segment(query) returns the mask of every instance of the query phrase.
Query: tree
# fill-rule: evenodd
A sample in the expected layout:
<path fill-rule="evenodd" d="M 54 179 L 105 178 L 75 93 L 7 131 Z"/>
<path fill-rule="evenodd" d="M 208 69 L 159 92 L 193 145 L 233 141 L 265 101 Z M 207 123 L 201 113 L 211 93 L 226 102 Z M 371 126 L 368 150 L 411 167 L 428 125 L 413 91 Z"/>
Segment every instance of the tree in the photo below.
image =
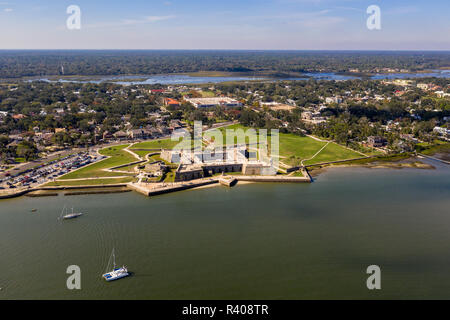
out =
<path fill-rule="evenodd" d="M 34 143 L 33 143 L 29 141 L 23 141 L 17 145 L 16 152 L 17 156 L 23 158 L 27 161 L 37 158 L 38 150 Z"/>

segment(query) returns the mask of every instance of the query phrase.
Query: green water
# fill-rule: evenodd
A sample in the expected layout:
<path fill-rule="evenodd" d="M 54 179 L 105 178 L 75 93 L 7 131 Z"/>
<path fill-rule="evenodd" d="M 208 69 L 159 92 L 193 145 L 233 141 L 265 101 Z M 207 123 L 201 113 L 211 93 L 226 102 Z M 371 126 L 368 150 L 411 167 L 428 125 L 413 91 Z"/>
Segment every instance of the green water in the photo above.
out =
<path fill-rule="evenodd" d="M 389 299 L 450 298 L 450 168 L 438 165 L 436 170 L 404 169 L 400 170 L 368 169 L 334 169 L 320 175 L 314 184 L 256 184 L 236 186 L 230 189 L 219 187 L 189 191 L 149 198 L 136 193 L 36 198 L 24 197 L 0 202 L 0 299 L 328 299 L 332 298 L 353 299 L 385 298 Z M 105 270 L 113 246 L 116 250 L 118 263 L 127 265 L 134 275 L 108 284 L 100 277 Z M 366 267 L 373 264 L 381 266 L 381 291 L 369 291 L 366 287 Z M 66 289 L 66 267 L 74 264 L 81 267 L 81 291 Z M 56 220 L 65 204 L 87 214 L 77 219 L 61 223 Z M 39 211 L 31 213 L 33 207 Z"/>

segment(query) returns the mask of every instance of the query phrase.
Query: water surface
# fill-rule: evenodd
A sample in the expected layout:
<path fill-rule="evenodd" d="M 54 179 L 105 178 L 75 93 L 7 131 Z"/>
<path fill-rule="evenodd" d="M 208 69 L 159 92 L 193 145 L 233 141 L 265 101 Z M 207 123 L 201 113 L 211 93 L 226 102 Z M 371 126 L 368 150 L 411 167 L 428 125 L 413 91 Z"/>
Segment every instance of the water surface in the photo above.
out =
<path fill-rule="evenodd" d="M 437 164 L 437 170 L 343 168 L 330 170 L 321 174 L 313 184 L 248 184 L 232 188 L 218 187 L 176 193 L 150 198 L 134 193 L 36 198 L 23 197 L 0 202 L 0 299 L 328 299 L 385 299 L 450 298 L 450 168 Z M 134 276 L 107 284 L 101 279 L 113 246 L 117 250 L 117 263 L 127 264 Z M 380 265 L 382 272 L 382 290 L 376 292 L 366 289 L 366 267 L 373 264 Z M 82 273 L 82 289 L 77 291 L 66 290 L 66 267 L 73 264 L 80 266 Z M 56 220 L 65 204 L 87 214 L 75 220 L 62 222 Z"/>
<path fill-rule="evenodd" d="M 287 80 L 307 80 L 311 78 L 318 80 L 343 80 L 362 79 L 358 76 L 348 75 L 344 75 L 333 73 L 305 73 L 303 77 L 284 77 L 274 78 L 256 77 L 234 76 L 223 76 L 219 77 L 207 76 L 195 76 L 172 74 L 161 75 L 111 76 L 105 76 L 97 79 L 66 79 L 50 80 L 46 77 L 29 81 L 34 81 L 38 80 L 52 82 L 66 82 L 89 83 L 94 83 L 98 84 L 104 82 L 113 81 L 118 84 L 126 85 L 161 84 L 166 85 L 189 84 L 219 83 L 233 81 L 268 80 L 282 81 Z M 419 78 L 429 77 L 446 78 L 450 78 L 450 70 L 436 70 L 426 73 L 400 73 L 380 74 L 372 75 L 369 79 L 379 80 L 380 79 L 396 79 Z"/>

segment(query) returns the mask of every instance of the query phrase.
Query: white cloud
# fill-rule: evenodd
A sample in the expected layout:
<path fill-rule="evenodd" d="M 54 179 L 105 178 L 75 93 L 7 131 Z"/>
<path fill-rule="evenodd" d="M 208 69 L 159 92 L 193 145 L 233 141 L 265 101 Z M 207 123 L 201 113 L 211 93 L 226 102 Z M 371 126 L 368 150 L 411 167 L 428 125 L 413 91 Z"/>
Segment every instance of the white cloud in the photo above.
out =
<path fill-rule="evenodd" d="M 309 28 L 315 28 L 326 27 L 344 22 L 346 19 L 342 17 L 329 15 L 333 11 L 328 9 L 324 9 L 324 10 L 308 12 L 296 13 L 279 15 L 263 16 L 258 16 L 246 17 L 246 19 L 252 19 L 255 21 L 269 20 L 276 21 L 292 25 L 296 25 Z"/>
<path fill-rule="evenodd" d="M 142 24 L 151 23 L 167 20 L 175 18 L 175 15 L 169 15 L 165 16 L 148 16 L 141 19 L 124 19 L 117 22 L 110 22 L 93 24 L 89 25 L 85 25 L 85 28 L 107 28 L 112 27 L 129 26 Z"/>
<path fill-rule="evenodd" d="M 146 20 L 144 21 L 152 22 L 161 21 L 175 18 L 175 16 L 173 15 L 170 15 L 166 16 L 150 16 L 146 17 Z"/>
<path fill-rule="evenodd" d="M 420 11 L 418 7 L 414 6 L 405 6 L 403 7 L 397 7 L 386 11 L 387 14 L 398 15 L 408 14 L 412 13 L 416 13 Z"/>
<path fill-rule="evenodd" d="M 11 8 L 6 8 L 2 11 L 7 12 L 11 12 L 14 10 Z"/>

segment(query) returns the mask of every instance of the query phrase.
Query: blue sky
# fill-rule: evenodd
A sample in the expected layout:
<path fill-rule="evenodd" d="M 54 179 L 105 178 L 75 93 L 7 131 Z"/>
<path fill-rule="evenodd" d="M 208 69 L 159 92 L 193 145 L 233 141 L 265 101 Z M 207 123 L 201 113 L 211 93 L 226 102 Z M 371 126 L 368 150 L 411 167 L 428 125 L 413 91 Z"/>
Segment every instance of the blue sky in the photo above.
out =
<path fill-rule="evenodd" d="M 450 0 L 259 0 L 208 0 L 131 0 L 127 1 L 105 0 L 10 0 L 0 1 L 0 49 L 226 49 L 329 50 L 450 50 Z M 82 14 L 80 30 L 67 30 L 67 7 L 73 4 L 79 6 Z M 368 15 L 366 11 L 369 5 L 378 5 L 381 9 L 381 30 L 368 30 L 366 26 Z"/>

